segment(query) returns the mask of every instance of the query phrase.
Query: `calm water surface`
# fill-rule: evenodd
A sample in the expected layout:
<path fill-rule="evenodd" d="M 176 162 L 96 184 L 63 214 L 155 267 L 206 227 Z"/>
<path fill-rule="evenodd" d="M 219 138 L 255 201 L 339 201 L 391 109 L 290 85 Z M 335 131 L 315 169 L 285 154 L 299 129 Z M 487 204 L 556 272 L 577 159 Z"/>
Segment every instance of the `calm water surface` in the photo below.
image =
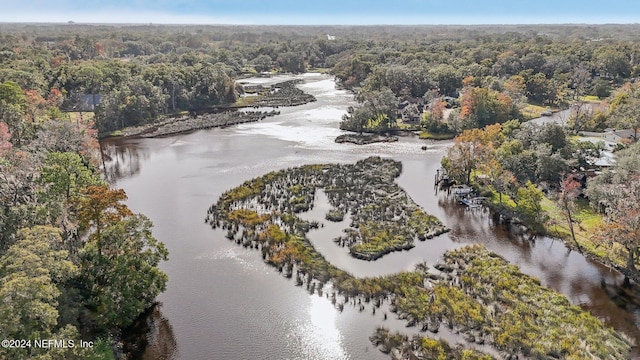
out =
<path fill-rule="evenodd" d="M 374 155 L 392 158 L 402 162 L 404 171 L 397 181 L 419 205 L 442 220 L 453 231 L 435 239 L 417 243 L 411 251 L 392 253 L 375 262 L 355 260 L 330 240 L 347 225 L 325 222 L 324 228 L 310 232 L 310 239 L 331 262 L 357 276 L 372 276 L 408 270 L 424 260 L 433 265 L 446 250 L 480 242 L 520 267 L 525 273 L 538 277 L 543 284 L 565 294 L 572 303 L 581 305 L 611 325 L 638 339 L 638 311 L 623 309 L 615 304 L 605 290 L 622 281 L 619 274 L 570 251 L 559 241 L 543 237 L 529 242 L 493 225 L 488 212 L 464 209 L 434 188 L 434 174 L 449 143 L 428 143 L 427 151 L 420 149 L 424 142 L 407 138 L 395 143 L 360 146 L 333 143 L 334 138 L 342 133 L 338 124 L 347 107 L 353 104 L 353 97 L 344 91 L 336 90 L 332 78 L 324 75 L 306 74 L 300 87 L 318 98 L 317 102 L 296 107 L 280 108 L 281 114 L 260 122 L 157 139 L 106 140 L 102 145 L 106 155 L 105 170 L 110 181 L 127 191 L 129 207 L 149 216 L 155 224 L 154 235 L 170 249 L 170 260 L 161 266 L 169 276 L 168 289 L 158 297 L 162 305 L 153 314 L 155 329 L 150 334 L 151 343 L 144 357 L 150 359 L 389 359 L 370 345 L 368 338 L 379 324 L 412 334 L 416 329 L 408 329 L 390 313 L 386 321 L 380 310 L 373 316 L 370 306 L 360 313 L 358 306 L 347 305 L 342 313 L 335 309 L 325 295 L 311 294 L 263 263 L 259 252 L 241 247 L 226 239 L 223 232 L 213 230 L 203 222 L 207 209 L 226 190 L 270 171 L 309 163 L 352 162 Z M 315 208 L 305 216 L 322 219 L 326 200 L 319 190 Z"/>

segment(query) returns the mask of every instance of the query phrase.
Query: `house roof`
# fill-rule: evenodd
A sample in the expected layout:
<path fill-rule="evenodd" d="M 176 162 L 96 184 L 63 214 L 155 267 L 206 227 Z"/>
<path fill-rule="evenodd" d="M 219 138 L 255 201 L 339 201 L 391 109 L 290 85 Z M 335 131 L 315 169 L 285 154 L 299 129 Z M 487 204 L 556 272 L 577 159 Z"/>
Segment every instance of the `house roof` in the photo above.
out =
<path fill-rule="evenodd" d="M 600 137 L 590 136 L 581 136 L 576 139 L 581 142 L 590 142 L 595 144 L 602 143 L 604 144 L 605 149 L 612 150 L 616 148 L 616 144 L 615 142 L 607 141 Z"/>
<path fill-rule="evenodd" d="M 592 165 L 600 167 L 610 167 L 614 166 L 616 162 L 615 157 L 613 153 L 609 151 L 601 151 L 601 155 L 600 158 L 596 159 L 589 164 Z"/>
<path fill-rule="evenodd" d="M 622 130 L 616 130 L 612 131 L 612 133 L 622 138 L 633 138 L 634 136 L 634 130 L 624 129 Z"/>

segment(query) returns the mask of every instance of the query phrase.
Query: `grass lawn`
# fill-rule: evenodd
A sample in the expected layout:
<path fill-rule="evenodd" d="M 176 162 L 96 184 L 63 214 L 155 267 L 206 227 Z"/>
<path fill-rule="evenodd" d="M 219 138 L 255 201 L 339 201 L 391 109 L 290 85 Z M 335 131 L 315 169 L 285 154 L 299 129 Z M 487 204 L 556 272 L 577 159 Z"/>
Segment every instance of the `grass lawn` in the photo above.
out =
<path fill-rule="evenodd" d="M 447 140 L 452 139 L 457 135 L 453 133 L 432 133 L 425 130 L 424 130 L 420 132 L 419 137 L 421 139 L 442 140 Z"/>
<path fill-rule="evenodd" d="M 89 120 L 93 120 L 95 116 L 94 112 L 68 112 L 65 114 L 68 114 L 70 120 L 74 122 L 78 121 L 81 119 L 85 121 Z"/>
<path fill-rule="evenodd" d="M 602 100 L 597 96 L 591 95 L 588 95 L 580 97 L 580 100 L 584 102 L 599 102 Z"/>
<path fill-rule="evenodd" d="M 262 98 L 262 96 L 258 95 L 254 96 L 250 96 L 240 97 L 239 96 L 235 103 L 232 104 L 231 107 L 245 107 L 250 106 L 257 101 L 257 100 Z"/>
<path fill-rule="evenodd" d="M 307 72 L 312 73 L 320 73 L 325 74 L 330 72 L 331 68 L 309 68 L 308 67 Z"/>
<path fill-rule="evenodd" d="M 540 117 L 542 112 L 549 110 L 545 107 L 531 104 L 526 104 L 520 111 L 522 114 L 525 120 L 528 120 Z"/>
<path fill-rule="evenodd" d="M 597 229 L 602 223 L 602 217 L 593 210 L 589 205 L 587 200 L 582 199 L 578 199 L 576 205 L 573 216 L 574 220 L 574 232 L 578 243 L 583 250 L 602 259 L 610 261 L 621 266 L 626 266 L 626 255 L 621 247 L 616 244 L 612 246 L 597 243 L 593 236 Z M 551 234 L 564 239 L 571 244 L 572 240 L 570 230 L 566 219 L 555 202 L 545 196 L 541 203 L 543 210 L 547 213 L 551 220 L 547 226 L 547 230 Z"/>
<path fill-rule="evenodd" d="M 625 250 L 619 245 L 614 243 L 613 245 L 604 244 L 600 244 L 595 240 L 594 235 L 598 228 L 603 222 L 602 216 L 594 211 L 589 205 L 588 200 L 578 198 L 573 215 L 574 223 L 574 231 L 576 239 L 582 250 L 601 259 L 605 262 L 610 262 L 625 268 L 627 255 Z M 542 210 L 549 216 L 549 220 L 544 229 L 551 235 L 562 239 L 570 246 L 575 247 L 567 221 L 555 201 L 544 196 L 541 202 Z M 484 186 L 481 191 L 483 195 L 487 197 L 489 202 L 497 207 L 500 202 L 499 195 L 491 186 Z M 511 209 L 515 209 L 516 204 L 508 195 L 502 194 L 502 206 Z"/>

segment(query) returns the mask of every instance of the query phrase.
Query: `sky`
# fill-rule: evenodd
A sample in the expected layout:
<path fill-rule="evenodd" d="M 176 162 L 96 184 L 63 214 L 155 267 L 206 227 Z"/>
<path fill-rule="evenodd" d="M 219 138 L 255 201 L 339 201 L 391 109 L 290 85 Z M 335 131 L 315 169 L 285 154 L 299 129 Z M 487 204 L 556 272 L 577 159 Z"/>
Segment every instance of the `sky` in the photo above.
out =
<path fill-rule="evenodd" d="M 640 0 L 437 0 L 323 0 L 111 0 L 0 0 L 0 22 L 64 22 L 73 21 L 79 23 L 233 24 L 280 25 L 355 25 L 388 24 L 410 25 L 421 24 L 524 24 L 587 23 L 591 24 L 614 23 L 640 23 Z"/>

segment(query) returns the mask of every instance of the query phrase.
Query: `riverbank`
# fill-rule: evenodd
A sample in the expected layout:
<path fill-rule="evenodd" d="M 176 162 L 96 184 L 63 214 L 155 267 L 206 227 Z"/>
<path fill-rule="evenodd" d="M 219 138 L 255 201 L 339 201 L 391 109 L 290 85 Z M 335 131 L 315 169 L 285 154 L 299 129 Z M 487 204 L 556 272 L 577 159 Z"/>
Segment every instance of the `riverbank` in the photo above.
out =
<path fill-rule="evenodd" d="M 398 141 L 398 137 L 392 136 L 384 136 L 377 134 L 344 134 L 337 137 L 336 136 L 335 143 L 352 143 L 358 145 L 363 145 L 377 143 L 394 142 Z"/>
<path fill-rule="evenodd" d="M 213 114 L 206 114 L 194 117 L 186 116 L 176 119 L 174 121 L 160 125 L 151 131 L 140 134 L 141 137 L 156 137 L 172 135 L 210 128 L 230 126 L 250 122 L 256 122 L 271 116 L 277 115 L 281 112 L 273 110 L 269 112 L 263 111 L 229 111 Z"/>
<path fill-rule="evenodd" d="M 230 104 L 204 109 L 194 110 L 177 114 L 168 115 L 155 122 L 139 126 L 116 130 L 101 136 L 102 139 L 114 137 L 159 137 L 186 133 L 198 130 L 235 125 L 250 122 L 256 122 L 281 113 L 275 110 L 267 111 L 251 111 L 242 109 L 251 107 L 255 108 L 266 107 L 279 108 L 277 107 L 297 106 L 316 101 L 314 96 L 306 93 L 295 86 L 302 80 L 295 79 L 281 82 L 264 89 L 259 95 L 241 98 L 234 104 Z"/>
<path fill-rule="evenodd" d="M 520 216 L 512 199 L 506 194 L 502 194 L 502 201 L 499 201 L 499 196 L 494 189 L 487 185 L 483 186 L 472 184 L 476 191 L 487 199 L 485 203 L 499 221 L 516 224 L 524 227 L 534 235 L 544 235 L 556 238 L 562 241 L 567 248 L 579 252 L 584 256 L 609 268 L 617 271 L 636 283 L 640 282 L 640 278 L 638 274 L 631 271 L 626 267 L 625 258 L 625 249 L 621 247 L 612 248 L 608 247 L 601 247 L 592 237 L 602 223 L 602 218 L 593 213 L 593 209 L 589 208 L 589 204 L 583 199 L 578 199 L 575 210 L 572 216 L 574 224 L 575 241 L 571 235 L 565 217 L 555 203 L 545 195 L 541 202 L 542 212 L 549 218 L 542 223 L 533 222 L 525 216 Z"/>
<path fill-rule="evenodd" d="M 256 107 L 272 107 L 277 108 L 283 106 L 297 106 L 317 101 L 313 95 L 304 92 L 295 85 L 298 84 L 303 80 L 297 79 L 292 79 L 272 85 L 268 90 L 262 92 L 256 99 L 251 101 L 251 106 Z"/>
<path fill-rule="evenodd" d="M 457 346 L 453 347 L 443 340 L 437 340 L 417 335 L 411 337 L 397 332 L 391 333 L 387 328 L 378 328 L 374 334 L 370 337 L 371 342 L 382 352 L 390 355 L 392 359 L 437 359 L 460 360 L 491 360 L 495 358 L 490 355 L 484 354 L 478 351 Z"/>

